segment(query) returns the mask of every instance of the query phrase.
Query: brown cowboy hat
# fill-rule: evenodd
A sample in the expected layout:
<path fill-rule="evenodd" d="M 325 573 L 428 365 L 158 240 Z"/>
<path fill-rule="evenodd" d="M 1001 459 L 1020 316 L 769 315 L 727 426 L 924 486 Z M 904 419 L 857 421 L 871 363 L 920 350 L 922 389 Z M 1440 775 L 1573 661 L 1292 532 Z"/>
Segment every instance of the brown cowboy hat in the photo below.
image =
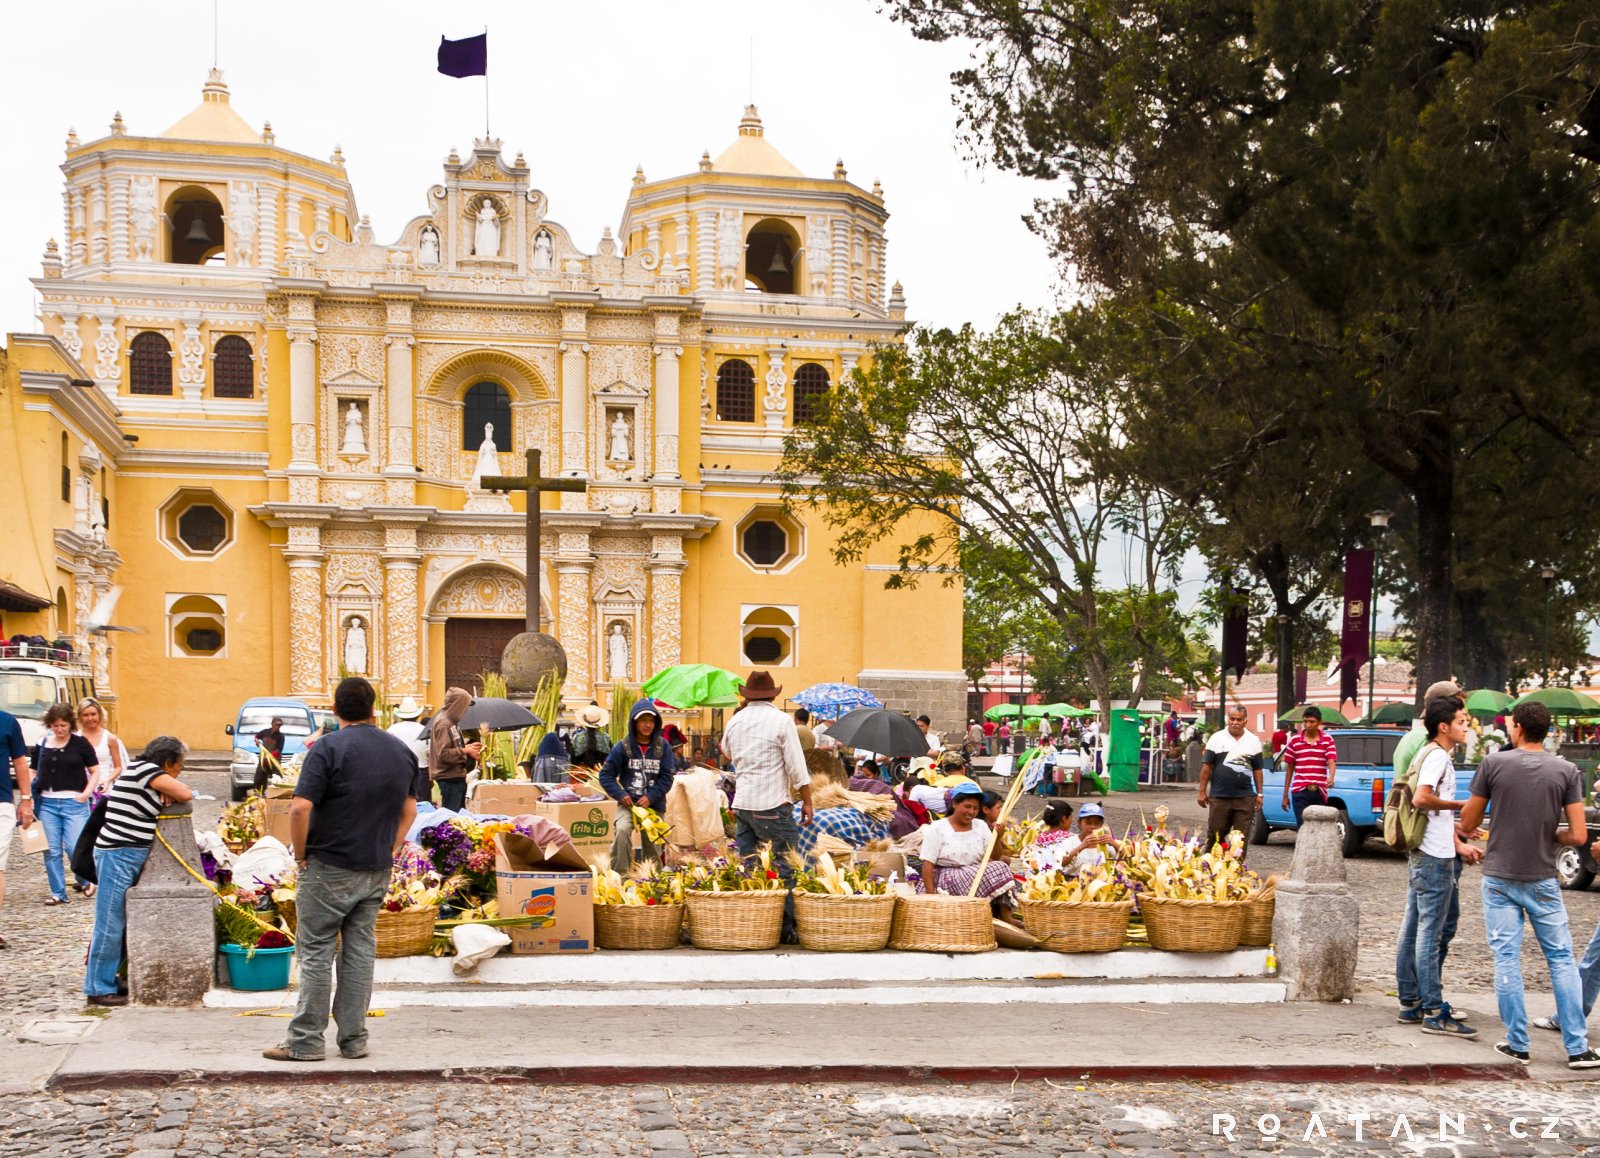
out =
<path fill-rule="evenodd" d="M 777 697 L 782 691 L 781 685 L 776 685 L 767 670 L 754 670 L 739 692 L 745 699 L 751 701 L 762 700 L 769 701 Z"/>

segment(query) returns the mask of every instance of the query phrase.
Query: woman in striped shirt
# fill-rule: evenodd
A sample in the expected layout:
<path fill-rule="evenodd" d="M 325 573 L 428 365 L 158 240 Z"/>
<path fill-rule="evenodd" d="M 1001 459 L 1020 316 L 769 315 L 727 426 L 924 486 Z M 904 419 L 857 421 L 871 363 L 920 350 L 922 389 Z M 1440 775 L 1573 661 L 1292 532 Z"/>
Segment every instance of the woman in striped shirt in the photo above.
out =
<path fill-rule="evenodd" d="M 95 915 L 84 985 L 88 1005 L 125 1006 L 127 997 L 118 993 L 117 974 L 121 962 L 126 923 L 125 899 L 128 889 L 138 880 L 155 836 L 157 819 L 164 804 L 191 801 L 193 792 L 178 781 L 188 749 L 179 739 L 163 735 L 151 741 L 137 759 L 112 783 L 107 801 L 104 824 L 95 842 L 94 859 L 98 882 Z"/>

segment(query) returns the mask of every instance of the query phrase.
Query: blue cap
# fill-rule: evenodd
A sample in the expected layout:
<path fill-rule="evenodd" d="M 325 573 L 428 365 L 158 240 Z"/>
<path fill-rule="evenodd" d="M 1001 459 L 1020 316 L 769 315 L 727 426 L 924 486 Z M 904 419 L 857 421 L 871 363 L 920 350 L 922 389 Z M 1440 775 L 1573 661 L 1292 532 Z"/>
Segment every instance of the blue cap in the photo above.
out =
<path fill-rule="evenodd" d="M 952 788 L 949 793 L 949 799 L 952 803 L 964 797 L 976 797 L 980 799 L 983 795 L 983 791 L 975 785 L 970 783 L 963 783 Z"/>
<path fill-rule="evenodd" d="M 1100 803 L 1090 802 L 1082 805 L 1078 811 L 1078 815 L 1080 819 L 1084 817 L 1097 817 L 1104 818 L 1104 812 Z"/>

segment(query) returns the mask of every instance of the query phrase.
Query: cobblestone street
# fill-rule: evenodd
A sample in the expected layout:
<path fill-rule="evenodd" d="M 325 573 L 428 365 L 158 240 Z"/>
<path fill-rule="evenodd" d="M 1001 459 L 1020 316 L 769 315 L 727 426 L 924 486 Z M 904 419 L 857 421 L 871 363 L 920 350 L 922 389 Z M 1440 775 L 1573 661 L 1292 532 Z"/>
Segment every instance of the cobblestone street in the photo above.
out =
<path fill-rule="evenodd" d="M 1184 1155 L 1214 1153 L 1304 1156 L 1353 1152 L 1476 1156 L 1593 1153 L 1600 1141 L 1600 1092 L 1588 1087 L 1501 1083 L 1456 1084 L 1429 1088 L 1342 1084 L 1310 1096 L 1276 1085 L 1204 1086 L 1190 1083 L 1069 1085 L 1033 1082 L 1013 1085 L 927 1086 L 880 1089 L 861 1085 L 576 1087 L 373 1085 L 220 1086 L 11 1098 L 0 1112 L 0 1154 L 47 1158 L 133 1154 L 139 1158 L 271 1154 L 292 1158 L 391 1154 L 406 1158 L 476 1158 L 494 1155 L 701 1156 L 961 1155 L 965 1158 L 1050 1158 L 1082 1154 Z"/>

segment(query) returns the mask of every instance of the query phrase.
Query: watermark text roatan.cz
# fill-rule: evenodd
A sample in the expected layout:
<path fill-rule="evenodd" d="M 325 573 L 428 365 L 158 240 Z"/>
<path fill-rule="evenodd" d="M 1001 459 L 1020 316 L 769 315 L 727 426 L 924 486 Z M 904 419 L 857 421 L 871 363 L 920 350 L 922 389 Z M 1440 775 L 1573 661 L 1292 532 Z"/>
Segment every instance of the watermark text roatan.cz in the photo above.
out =
<path fill-rule="evenodd" d="M 1355 1112 L 1337 1114 L 1314 1112 L 1302 1117 L 1267 1113 L 1241 1124 L 1234 1114 L 1214 1113 L 1211 1117 L 1211 1134 L 1234 1142 L 1252 1135 L 1263 1141 L 1283 1137 L 1309 1141 L 1316 1138 L 1347 1137 L 1357 1141 L 1380 1138 L 1416 1141 L 1420 1140 L 1455 1141 L 1469 1137 L 1502 1134 L 1515 1139 L 1560 1139 L 1561 1117 L 1533 1115 L 1470 1119 L 1464 1114 L 1410 1115 L 1384 1115 Z"/>

